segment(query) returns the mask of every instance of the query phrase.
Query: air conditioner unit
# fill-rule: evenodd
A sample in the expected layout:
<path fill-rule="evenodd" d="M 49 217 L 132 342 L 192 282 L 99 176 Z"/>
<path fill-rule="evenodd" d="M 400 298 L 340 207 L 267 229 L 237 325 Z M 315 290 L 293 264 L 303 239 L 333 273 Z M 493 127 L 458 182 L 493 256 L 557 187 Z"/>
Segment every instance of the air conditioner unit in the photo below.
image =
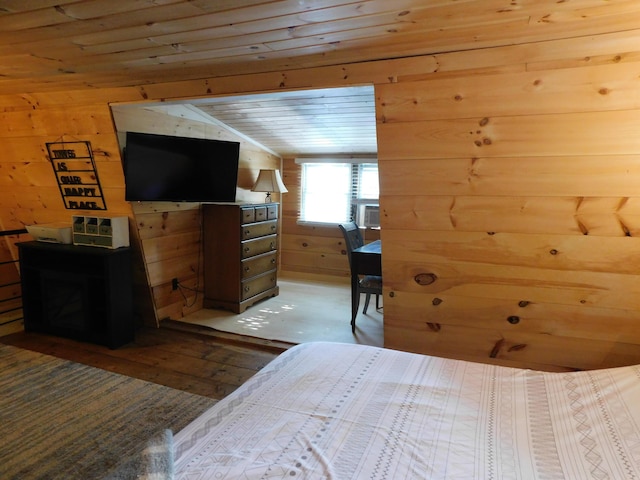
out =
<path fill-rule="evenodd" d="M 380 221 L 379 206 L 372 206 L 368 205 L 370 206 L 365 206 L 364 215 L 364 227 L 380 227 Z"/>

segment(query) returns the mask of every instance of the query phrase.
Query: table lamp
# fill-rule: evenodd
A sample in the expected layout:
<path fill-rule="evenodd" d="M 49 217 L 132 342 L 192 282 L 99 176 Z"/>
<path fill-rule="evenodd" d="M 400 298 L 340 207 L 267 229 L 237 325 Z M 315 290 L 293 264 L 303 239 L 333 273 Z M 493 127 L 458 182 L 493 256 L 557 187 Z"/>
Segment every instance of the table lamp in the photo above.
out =
<path fill-rule="evenodd" d="M 261 169 L 257 179 L 251 191 L 260 192 L 266 192 L 265 203 L 269 203 L 272 201 L 270 196 L 272 192 L 281 193 L 286 193 L 288 190 L 283 183 L 278 170 Z"/>

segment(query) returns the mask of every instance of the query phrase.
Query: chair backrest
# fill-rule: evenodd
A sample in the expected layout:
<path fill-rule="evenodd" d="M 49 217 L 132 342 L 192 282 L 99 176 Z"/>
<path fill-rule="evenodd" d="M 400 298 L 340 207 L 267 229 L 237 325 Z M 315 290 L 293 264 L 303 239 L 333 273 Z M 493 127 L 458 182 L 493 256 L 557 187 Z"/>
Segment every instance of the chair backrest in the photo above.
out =
<path fill-rule="evenodd" d="M 351 267 L 351 251 L 364 245 L 364 241 L 362 235 L 358 226 L 355 222 L 349 222 L 338 225 L 343 234 L 348 258 Z"/>

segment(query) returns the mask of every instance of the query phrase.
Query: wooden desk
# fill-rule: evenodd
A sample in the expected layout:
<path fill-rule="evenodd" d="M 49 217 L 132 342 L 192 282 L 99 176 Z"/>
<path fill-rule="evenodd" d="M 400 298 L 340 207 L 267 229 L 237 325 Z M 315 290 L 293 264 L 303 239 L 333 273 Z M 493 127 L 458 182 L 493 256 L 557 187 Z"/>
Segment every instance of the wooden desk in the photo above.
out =
<path fill-rule="evenodd" d="M 352 293 L 352 319 L 351 323 L 353 328 L 355 327 L 355 320 L 359 305 L 359 298 L 358 289 L 359 275 L 373 275 L 382 276 L 381 257 L 381 241 L 377 240 L 356 249 L 351 252 L 352 271 L 351 281 Z"/>
<path fill-rule="evenodd" d="M 353 250 L 351 254 L 355 273 L 363 275 L 382 275 L 381 258 L 381 240 L 377 240 Z"/>

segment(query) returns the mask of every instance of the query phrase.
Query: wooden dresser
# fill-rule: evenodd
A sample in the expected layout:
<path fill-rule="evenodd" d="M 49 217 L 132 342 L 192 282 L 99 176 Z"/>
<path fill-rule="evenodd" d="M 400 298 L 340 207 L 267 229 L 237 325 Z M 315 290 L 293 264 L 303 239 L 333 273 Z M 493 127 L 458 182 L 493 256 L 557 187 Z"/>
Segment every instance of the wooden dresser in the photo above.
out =
<path fill-rule="evenodd" d="M 244 312 L 247 307 L 264 298 L 278 295 L 277 276 L 278 222 L 278 203 L 273 203 L 261 204 L 203 204 L 204 244 L 204 296 L 203 307 L 208 308 L 222 308 L 238 313 Z"/>

